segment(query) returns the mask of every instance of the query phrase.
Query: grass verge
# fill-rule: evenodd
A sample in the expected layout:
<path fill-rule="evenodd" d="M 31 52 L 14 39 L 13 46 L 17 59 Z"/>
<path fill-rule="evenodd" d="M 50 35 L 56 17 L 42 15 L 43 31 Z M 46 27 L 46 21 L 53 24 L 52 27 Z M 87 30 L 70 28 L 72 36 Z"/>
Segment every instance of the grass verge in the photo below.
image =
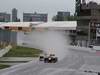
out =
<path fill-rule="evenodd" d="M 13 48 L 9 51 L 9 52 L 4 55 L 4 57 L 38 57 L 41 52 L 42 54 L 42 51 L 38 49 L 25 47 L 18 46 Z"/>
<path fill-rule="evenodd" d="M 0 69 L 2 69 L 10 67 L 10 65 L 8 65 L 0 64 Z"/>

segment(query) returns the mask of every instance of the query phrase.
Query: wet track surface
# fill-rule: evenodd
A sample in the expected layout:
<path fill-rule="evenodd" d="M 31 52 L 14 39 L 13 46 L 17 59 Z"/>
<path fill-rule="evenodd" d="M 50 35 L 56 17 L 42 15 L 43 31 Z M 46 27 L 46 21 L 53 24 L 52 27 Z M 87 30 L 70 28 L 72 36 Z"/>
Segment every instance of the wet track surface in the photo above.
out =
<path fill-rule="evenodd" d="M 59 61 L 56 63 L 45 63 L 38 61 L 38 60 L 34 62 L 34 61 L 29 62 L 29 63 L 17 65 L 13 67 L 3 70 L 0 71 L 0 75 L 96 75 L 94 74 L 85 73 L 82 71 L 80 71 L 80 69 L 83 65 L 87 64 L 85 65 L 95 65 L 99 66 L 100 64 L 100 57 L 96 55 L 96 53 L 84 51 L 70 50 L 70 54 L 66 56 L 63 60 Z"/>

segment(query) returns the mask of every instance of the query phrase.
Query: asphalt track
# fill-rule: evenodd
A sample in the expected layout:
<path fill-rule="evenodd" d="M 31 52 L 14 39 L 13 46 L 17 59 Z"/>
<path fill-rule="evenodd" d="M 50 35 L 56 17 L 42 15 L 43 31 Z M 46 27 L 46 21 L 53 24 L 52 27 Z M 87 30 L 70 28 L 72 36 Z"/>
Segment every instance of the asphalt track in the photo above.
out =
<path fill-rule="evenodd" d="M 95 65 L 96 66 L 100 67 L 100 56 L 99 56 L 94 52 L 85 51 L 77 50 L 69 50 L 70 54 L 69 55 L 65 55 L 67 56 L 62 60 L 61 60 L 56 63 L 44 63 L 37 60 L 34 60 L 28 63 L 18 65 L 5 69 L 0 71 L 0 75 L 98 75 L 95 73 L 84 72 L 84 71 L 86 67 L 84 68 L 83 66 L 87 65 L 87 67 Z M 96 69 L 94 72 L 97 71 Z M 91 69 L 92 71 L 92 68 Z M 99 72 L 99 69 L 98 70 Z"/>

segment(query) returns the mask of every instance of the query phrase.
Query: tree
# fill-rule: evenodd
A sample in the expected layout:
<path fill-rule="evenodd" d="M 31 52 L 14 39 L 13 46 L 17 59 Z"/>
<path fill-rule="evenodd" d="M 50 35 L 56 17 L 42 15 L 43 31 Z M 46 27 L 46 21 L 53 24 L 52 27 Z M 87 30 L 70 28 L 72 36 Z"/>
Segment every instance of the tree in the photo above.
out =
<path fill-rule="evenodd" d="M 60 17 L 57 15 L 55 16 L 53 16 L 52 20 L 55 21 L 76 21 L 77 20 L 77 16 L 74 15 L 73 17 L 73 15 L 69 16 Z"/>

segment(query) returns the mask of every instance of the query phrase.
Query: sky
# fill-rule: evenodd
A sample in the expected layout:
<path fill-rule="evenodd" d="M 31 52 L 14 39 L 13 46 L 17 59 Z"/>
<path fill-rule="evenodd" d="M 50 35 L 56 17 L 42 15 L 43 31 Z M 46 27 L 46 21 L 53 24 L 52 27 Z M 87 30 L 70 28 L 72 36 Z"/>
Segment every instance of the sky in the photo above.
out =
<path fill-rule="evenodd" d="M 18 17 L 22 19 L 23 13 L 23 12 L 34 13 L 34 12 L 41 13 L 48 13 L 49 20 L 51 20 L 52 17 L 57 14 L 57 11 L 70 11 L 72 15 L 75 11 L 75 0 L 0 0 L 0 12 L 6 12 L 11 13 L 12 8 L 17 8 L 18 10 Z M 99 0 L 94 0 L 92 1 L 100 2 Z M 87 2 L 90 1 L 92 0 L 87 0 Z"/>

